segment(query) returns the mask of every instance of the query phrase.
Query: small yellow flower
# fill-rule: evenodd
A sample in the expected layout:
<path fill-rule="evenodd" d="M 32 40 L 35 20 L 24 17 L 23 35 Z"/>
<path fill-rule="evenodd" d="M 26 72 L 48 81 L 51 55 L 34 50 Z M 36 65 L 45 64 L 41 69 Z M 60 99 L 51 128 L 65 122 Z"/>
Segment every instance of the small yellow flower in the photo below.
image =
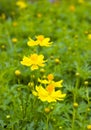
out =
<path fill-rule="evenodd" d="M 36 40 L 32 40 L 30 37 L 29 40 L 27 44 L 29 45 L 27 46 L 36 46 L 36 45 L 49 47 L 52 43 L 51 41 L 50 43 L 50 38 L 44 38 L 44 36 L 42 35 L 38 35 L 37 37 L 36 35 Z"/>
<path fill-rule="evenodd" d="M 20 76 L 21 75 L 21 71 L 20 70 L 16 70 L 15 73 L 16 76 Z"/>
<path fill-rule="evenodd" d="M 2 45 L 1 48 L 4 49 L 6 48 L 5 45 Z"/>
<path fill-rule="evenodd" d="M 91 125 L 88 125 L 87 128 L 87 130 L 91 130 Z"/>
<path fill-rule="evenodd" d="M 15 27 L 19 24 L 17 22 L 13 22 L 13 26 Z"/>
<path fill-rule="evenodd" d="M 7 115 L 6 118 L 9 119 L 10 117 L 10 115 Z"/>
<path fill-rule="evenodd" d="M 88 34 L 88 39 L 91 40 L 91 34 Z"/>
<path fill-rule="evenodd" d="M 91 109 L 89 108 L 87 108 L 87 110 L 89 113 Z"/>
<path fill-rule="evenodd" d="M 23 1 L 19 0 L 21 1 L 17 1 L 16 4 L 20 9 L 23 9 L 27 7 L 27 4 Z"/>
<path fill-rule="evenodd" d="M 72 5 L 69 7 L 70 11 L 74 12 L 75 11 L 75 7 L 76 6 Z"/>
<path fill-rule="evenodd" d="M 41 68 L 43 69 L 40 69 L 40 72 L 43 73 L 45 72 L 45 69 Z"/>
<path fill-rule="evenodd" d="M 47 107 L 43 110 L 47 113 L 49 113 L 50 112 L 50 108 Z"/>
<path fill-rule="evenodd" d="M 54 79 L 54 75 L 52 74 L 48 74 L 47 79 L 49 80 L 53 80 Z"/>
<path fill-rule="evenodd" d="M 55 60 L 56 65 L 57 64 L 61 63 L 60 62 L 60 61 L 57 57 Z"/>
<path fill-rule="evenodd" d="M 27 66 L 31 66 L 31 70 L 34 70 L 39 68 L 40 67 L 38 66 L 43 67 L 46 65 L 43 63 L 47 62 L 43 60 L 44 58 L 44 56 L 42 55 L 32 54 L 28 57 L 24 56 L 23 61 L 21 61 L 21 64 Z"/>
<path fill-rule="evenodd" d="M 3 12 L 1 15 L 1 17 L 4 21 L 6 17 L 6 16 Z"/>
<path fill-rule="evenodd" d="M 84 81 L 84 85 L 88 85 L 88 81 Z"/>
<path fill-rule="evenodd" d="M 41 12 L 40 14 L 39 12 L 37 15 L 38 18 L 41 18 L 42 16 Z"/>
<path fill-rule="evenodd" d="M 48 84 L 48 85 L 51 85 L 51 84 L 54 85 L 54 87 L 62 87 L 63 80 L 60 80 L 56 82 L 53 80 L 54 79 L 54 75 L 53 74 L 50 74 L 47 76 L 47 79 L 44 79 L 42 80 L 40 78 L 38 78 L 38 82 L 40 82 L 41 84 Z M 46 77 L 45 77 L 46 78 Z M 48 79 L 48 80 L 47 80 Z"/>
<path fill-rule="evenodd" d="M 84 4 L 84 0 L 78 0 L 78 3 L 82 4 L 83 2 Z"/>
<path fill-rule="evenodd" d="M 78 72 L 77 71 L 75 75 L 78 77 L 80 76 L 80 73 Z"/>
<path fill-rule="evenodd" d="M 59 129 L 62 129 L 62 126 L 59 126 Z"/>
<path fill-rule="evenodd" d="M 18 39 L 16 38 L 12 38 L 12 42 L 14 43 L 18 42 Z"/>
<path fill-rule="evenodd" d="M 28 85 L 30 88 L 34 87 L 34 82 L 29 82 Z"/>
<path fill-rule="evenodd" d="M 50 38 L 44 38 L 44 36 L 43 35 L 39 35 L 37 36 L 36 37 L 37 41 L 40 46 L 44 46 L 49 47 L 52 43 L 51 41 L 50 43 Z"/>
<path fill-rule="evenodd" d="M 74 102 L 73 105 L 76 109 L 78 107 L 78 103 L 76 102 Z"/>
<path fill-rule="evenodd" d="M 66 95 L 67 94 L 61 94 L 63 93 L 59 90 L 55 91 L 55 90 L 54 86 L 50 85 L 52 86 L 46 86 L 46 88 L 44 88 L 41 86 L 36 86 L 36 91 L 33 92 L 34 95 L 38 96 L 39 99 L 44 102 L 46 101 L 50 103 L 51 102 L 56 102 L 58 100 L 63 100 Z"/>

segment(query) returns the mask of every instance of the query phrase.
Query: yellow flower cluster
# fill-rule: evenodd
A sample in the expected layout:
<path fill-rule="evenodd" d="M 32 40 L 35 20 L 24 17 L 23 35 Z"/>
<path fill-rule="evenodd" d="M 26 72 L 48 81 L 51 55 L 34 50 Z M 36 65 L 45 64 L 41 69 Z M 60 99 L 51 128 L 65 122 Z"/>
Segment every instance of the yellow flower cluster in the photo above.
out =
<path fill-rule="evenodd" d="M 39 99 L 44 102 L 46 101 L 50 103 L 51 102 L 56 102 L 58 100 L 63 100 L 66 95 L 67 94 L 64 94 L 60 91 L 62 90 L 57 90 L 54 88 L 58 87 L 62 87 L 62 84 L 63 80 L 61 80 L 57 82 L 53 81 L 54 77 L 52 74 L 49 74 L 47 77 L 47 79 L 43 80 L 38 79 L 38 81 L 42 84 L 46 84 L 46 85 L 45 89 L 42 85 L 36 86 L 35 91 L 33 91 L 33 93 L 36 97 L 37 95 Z"/>
<path fill-rule="evenodd" d="M 38 78 L 38 83 L 39 81 L 40 85 L 35 87 L 35 90 L 32 91 L 33 95 L 38 97 L 41 101 L 45 102 L 46 101 L 50 103 L 51 102 L 56 102 L 58 100 L 63 100 L 66 95 L 67 94 L 63 94 L 60 89 L 59 91 L 58 88 L 61 88 L 62 86 L 62 84 L 63 80 L 62 80 L 55 82 L 54 79 L 54 75 L 52 74 L 48 74 L 47 78 L 46 79 L 42 79 Z M 28 57 L 24 56 L 22 62 L 21 60 L 21 64 L 26 66 L 31 67 L 31 70 L 35 70 L 39 68 L 40 67 L 44 67 L 45 65 L 46 60 L 44 60 L 44 56 L 41 54 L 37 55 L 39 54 L 33 53 L 35 54 L 32 54 L 29 56 Z M 36 45 L 48 47 L 53 43 L 51 41 L 50 43 L 50 38 L 46 38 L 42 35 L 38 35 L 37 37 L 36 35 L 36 39 L 35 41 L 30 38 L 29 39 L 28 44 L 27 42 L 28 46 L 38 46 Z M 47 87 L 44 87 L 45 86 Z M 56 89 L 57 88 L 57 91 Z"/>
<path fill-rule="evenodd" d="M 43 63 L 47 62 L 44 60 L 44 56 L 41 54 L 39 55 L 35 53 L 33 54 L 32 54 L 29 56 L 28 57 L 24 56 L 22 62 L 21 60 L 21 64 L 27 66 L 31 66 L 31 70 L 34 70 L 40 68 L 38 67 L 43 67 L 46 65 Z M 36 36 L 37 41 L 36 39 L 35 41 L 30 38 L 29 39 L 28 44 L 27 42 L 28 46 L 37 46 L 35 45 L 46 46 L 47 47 L 51 45 L 52 42 L 48 42 L 50 41 L 50 38 L 44 38 L 44 36 L 43 35 L 40 35 Z"/>

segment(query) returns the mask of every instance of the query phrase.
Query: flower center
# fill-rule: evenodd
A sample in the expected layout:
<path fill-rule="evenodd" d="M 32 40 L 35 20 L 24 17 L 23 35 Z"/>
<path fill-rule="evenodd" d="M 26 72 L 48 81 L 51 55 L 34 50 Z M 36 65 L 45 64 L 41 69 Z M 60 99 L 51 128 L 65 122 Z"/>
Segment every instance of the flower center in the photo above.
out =
<path fill-rule="evenodd" d="M 47 86 L 46 89 L 49 93 L 53 92 L 54 88 L 53 84 L 51 84 Z"/>
<path fill-rule="evenodd" d="M 33 54 L 35 55 L 31 55 L 31 60 L 33 61 L 37 61 L 37 57 L 38 59 L 37 55 Z"/>
<path fill-rule="evenodd" d="M 42 35 L 40 35 L 36 38 L 40 41 L 43 41 L 44 40 L 44 36 Z"/>

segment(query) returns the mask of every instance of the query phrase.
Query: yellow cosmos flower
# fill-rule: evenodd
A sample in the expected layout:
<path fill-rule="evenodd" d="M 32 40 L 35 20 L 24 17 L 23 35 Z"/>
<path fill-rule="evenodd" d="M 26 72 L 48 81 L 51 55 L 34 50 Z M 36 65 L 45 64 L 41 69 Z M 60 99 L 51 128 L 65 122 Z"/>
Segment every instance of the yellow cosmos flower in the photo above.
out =
<path fill-rule="evenodd" d="M 50 43 L 50 38 L 46 38 L 42 35 L 38 35 L 37 37 L 36 35 L 36 40 L 35 41 L 30 38 L 29 39 L 28 44 L 27 42 L 28 46 L 36 46 L 36 45 L 49 47 L 52 43 L 51 41 Z"/>
<path fill-rule="evenodd" d="M 21 61 L 21 64 L 27 66 L 31 66 L 31 70 L 34 70 L 39 68 L 39 66 L 42 67 L 44 67 L 44 63 L 47 62 L 43 60 L 44 58 L 44 56 L 42 55 L 32 54 L 28 57 L 24 56 L 23 61 Z"/>
<path fill-rule="evenodd" d="M 78 3 L 82 4 L 83 3 L 86 1 L 82 0 L 78 0 Z"/>
<path fill-rule="evenodd" d="M 70 5 L 69 10 L 70 8 L 70 11 L 74 12 L 75 10 L 75 6 L 74 5 Z"/>
<path fill-rule="evenodd" d="M 21 1 L 18 1 L 17 0 L 16 5 L 20 7 L 20 9 L 23 9 L 27 7 L 27 4 L 24 2 L 20 0 Z"/>
<path fill-rule="evenodd" d="M 91 34 L 88 34 L 88 39 L 91 40 Z"/>
<path fill-rule="evenodd" d="M 36 36 L 37 41 L 40 46 L 44 46 L 48 47 L 53 43 L 48 41 L 50 41 L 50 38 L 44 38 L 44 36 L 42 35 L 38 35 L 40 36 Z"/>
<path fill-rule="evenodd" d="M 47 76 L 48 80 L 53 80 L 54 79 L 54 75 L 52 74 L 50 74 Z"/>
<path fill-rule="evenodd" d="M 40 82 L 41 84 L 52 84 L 54 87 L 62 87 L 63 80 L 61 80 L 56 82 L 53 80 L 54 78 L 53 74 L 50 74 L 47 76 L 47 79 L 44 79 L 42 80 L 40 78 L 38 78 L 38 82 Z M 47 79 L 48 79 L 48 80 Z"/>
<path fill-rule="evenodd" d="M 58 100 L 63 100 L 66 95 L 67 94 L 61 94 L 63 93 L 59 90 L 55 91 L 55 90 L 54 86 L 50 85 L 49 85 L 45 88 L 44 88 L 41 86 L 36 86 L 36 91 L 33 92 L 36 97 L 37 95 L 39 99 L 44 102 L 46 101 L 50 103 L 51 102 L 56 102 Z"/>
<path fill-rule="evenodd" d="M 13 38 L 11 39 L 13 43 L 14 43 L 18 42 L 18 39 L 17 38 Z"/>
<path fill-rule="evenodd" d="M 87 130 L 91 130 L 91 124 L 87 126 Z"/>

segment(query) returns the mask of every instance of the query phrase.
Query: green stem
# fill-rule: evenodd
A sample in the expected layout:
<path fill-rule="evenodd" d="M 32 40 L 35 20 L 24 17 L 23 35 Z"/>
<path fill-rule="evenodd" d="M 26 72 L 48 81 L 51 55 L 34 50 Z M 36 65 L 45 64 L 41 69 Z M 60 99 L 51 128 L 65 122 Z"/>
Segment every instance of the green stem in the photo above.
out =
<path fill-rule="evenodd" d="M 86 117 L 87 119 L 89 105 L 90 104 L 89 101 L 89 93 L 87 85 L 86 86 L 86 91 L 87 103 L 88 103 L 87 106 L 86 112 L 84 116 L 84 123 L 83 124 L 85 124 L 85 120 L 87 120 Z M 85 126 L 83 125 L 83 130 L 85 130 Z"/>
<path fill-rule="evenodd" d="M 48 130 L 49 126 L 49 115 L 47 115 L 46 127 L 46 130 Z"/>
<path fill-rule="evenodd" d="M 79 77 L 77 77 L 75 88 L 74 90 L 75 90 L 73 94 L 74 94 L 74 98 L 73 101 L 75 104 L 77 97 L 77 90 L 79 86 L 79 80 L 80 82 Z M 74 127 L 76 115 L 76 108 L 73 107 L 73 113 L 72 126 L 72 130 L 74 130 Z"/>

